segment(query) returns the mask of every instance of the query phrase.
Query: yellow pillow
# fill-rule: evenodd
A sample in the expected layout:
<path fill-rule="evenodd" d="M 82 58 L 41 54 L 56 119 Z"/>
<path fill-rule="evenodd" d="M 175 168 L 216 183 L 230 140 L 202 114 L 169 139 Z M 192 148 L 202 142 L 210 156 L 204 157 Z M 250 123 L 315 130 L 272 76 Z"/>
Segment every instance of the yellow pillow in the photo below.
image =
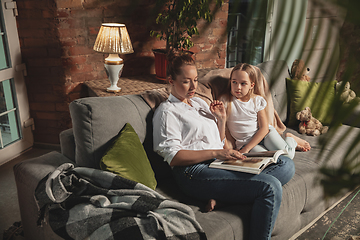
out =
<path fill-rule="evenodd" d="M 313 117 L 317 118 L 323 125 L 329 125 L 332 120 L 334 112 L 335 88 L 336 80 L 324 82 L 310 82 L 288 79 L 287 77 L 287 90 L 290 107 L 288 126 L 292 127 L 296 126 L 299 122 L 296 118 L 296 113 L 302 110 L 306 107 L 310 107 Z"/>

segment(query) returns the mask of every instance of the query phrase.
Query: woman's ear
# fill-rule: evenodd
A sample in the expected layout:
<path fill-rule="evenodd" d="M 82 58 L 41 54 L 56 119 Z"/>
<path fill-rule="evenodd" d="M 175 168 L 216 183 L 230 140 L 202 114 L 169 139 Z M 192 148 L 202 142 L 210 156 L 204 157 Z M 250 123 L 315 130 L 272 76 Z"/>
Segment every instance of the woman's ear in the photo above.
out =
<path fill-rule="evenodd" d="M 173 85 L 173 80 L 171 76 L 170 76 L 168 77 L 167 78 L 167 79 L 170 85 Z"/>

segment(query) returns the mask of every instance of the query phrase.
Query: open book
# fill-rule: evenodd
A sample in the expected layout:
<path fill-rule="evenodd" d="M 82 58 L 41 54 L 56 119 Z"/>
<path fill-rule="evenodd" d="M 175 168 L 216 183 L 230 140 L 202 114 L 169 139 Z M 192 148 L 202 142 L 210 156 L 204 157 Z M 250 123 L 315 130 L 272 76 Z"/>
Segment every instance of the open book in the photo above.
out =
<path fill-rule="evenodd" d="M 209 167 L 230 170 L 245 172 L 254 174 L 258 174 L 269 165 L 272 163 L 276 163 L 279 156 L 283 154 L 287 154 L 287 150 L 278 150 L 276 151 L 270 151 L 249 153 L 245 153 L 246 158 L 242 160 L 221 160 L 217 159 L 211 163 Z"/>

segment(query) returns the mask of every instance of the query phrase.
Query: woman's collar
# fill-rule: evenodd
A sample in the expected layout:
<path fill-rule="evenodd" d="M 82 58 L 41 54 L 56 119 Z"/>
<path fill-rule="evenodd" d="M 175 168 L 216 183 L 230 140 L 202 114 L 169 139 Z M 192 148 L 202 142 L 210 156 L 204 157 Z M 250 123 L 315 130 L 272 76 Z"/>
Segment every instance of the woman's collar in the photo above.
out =
<path fill-rule="evenodd" d="M 168 100 L 172 103 L 180 102 L 185 104 L 187 105 L 189 105 L 185 103 L 180 100 L 170 93 L 169 98 L 168 96 Z M 190 98 L 189 101 L 192 106 L 193 106 L 194 101 Z"/>

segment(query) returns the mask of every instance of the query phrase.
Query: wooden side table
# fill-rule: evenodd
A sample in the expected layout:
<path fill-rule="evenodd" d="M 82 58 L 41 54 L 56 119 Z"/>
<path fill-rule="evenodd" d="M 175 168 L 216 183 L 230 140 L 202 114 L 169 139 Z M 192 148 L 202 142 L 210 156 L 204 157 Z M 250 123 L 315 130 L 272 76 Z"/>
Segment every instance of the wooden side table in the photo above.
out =
<path fill-rule="evenodd" d="M 107 92 L 106 90 L 110 85 L 109 79 L 94 80 L 85 82 L 84 84 L 88 89 L 88 95 L 91 97 L 117 96 L 135 94 L 139 94 L 147 90 L 149 90 L 167 87 L 167 82 L 158 79 L 153 75 L 141 75 L 143 76 L 127 77 L 120 77 L 117 86 L 121 87 L 121 91 L 117 93 Z"/>

